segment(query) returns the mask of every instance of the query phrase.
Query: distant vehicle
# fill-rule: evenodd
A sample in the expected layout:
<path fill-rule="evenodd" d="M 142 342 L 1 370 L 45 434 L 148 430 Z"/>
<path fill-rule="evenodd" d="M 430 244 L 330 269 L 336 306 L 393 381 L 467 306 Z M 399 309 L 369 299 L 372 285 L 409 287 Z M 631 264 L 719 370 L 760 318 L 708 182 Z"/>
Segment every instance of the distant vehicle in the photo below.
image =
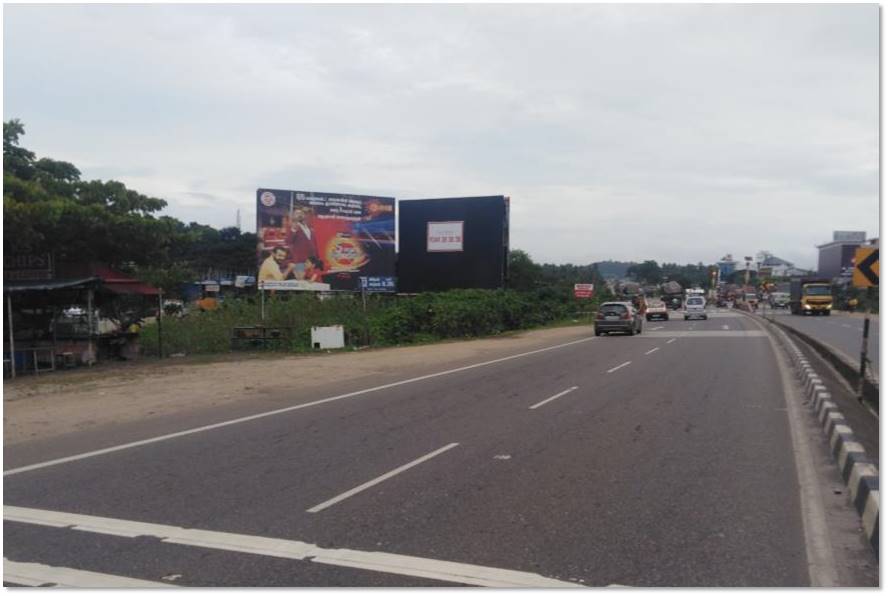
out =
<path fill-rule="evenodd" d="M 682 307 L 683 297 L 683 291 L 682 287 L 679 283 L 672 281 L 662 284 L 662 298 L 669 309 L 678 310 Z"/>
<path fill-rule="evenodd" d="M 772 308 L 785 308 L 789 306 L 790 300 L 790 294 L 787 292 L 772 292 L 769 296 L 769 303 Z"/>
<path fill-rule="evenodd" d="M 630 302 L 608 302 L 599 306 L 599 309 L 594 323 L 595 335 L 599 337 L 602 333 L 621 332 L 627 333 L 630 335 L 641 334 L 643 327 L 643 320 L 641 315 L 633 306 Z"/>
<path fill-rule="evenodd" d="M 702 296 L 693 295 L 686 299 L 685 304 L 684 317 L 685 321 L 694 318 L 701 318 L 704 320 L 709 319 L 705 309 L 705 298 Z"/>
<path fill-rule="evenodd" d="M 655 300 L 648 303 L 647 310 L 645 314 L 647 321 L 650 321 L 654 319 L 669 320 L 669 314 L 665 303 L 659 300 Z"/>
<path fill-rule="evenodd" d="M 790 310 L 792 314 L 822 314 L 828 316 L 833 305 L 831 283 L 829 279 L 811 278 L 796 278 L 791 280 L 790 287 Z"/>

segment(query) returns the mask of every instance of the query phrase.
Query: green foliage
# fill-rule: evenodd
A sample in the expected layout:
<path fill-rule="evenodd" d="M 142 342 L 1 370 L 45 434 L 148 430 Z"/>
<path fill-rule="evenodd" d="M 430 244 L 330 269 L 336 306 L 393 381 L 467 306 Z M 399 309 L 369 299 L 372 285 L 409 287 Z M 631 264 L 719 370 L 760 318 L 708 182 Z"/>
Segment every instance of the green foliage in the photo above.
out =
<path fill-rule="evenodd" d="M 642 263 L 630 266 L 627 271 L 627 275 L 636 281 L 645 284 L 660 284 L 663 280 L 663 271 L 656 261 L 652 260 L 647 260 Z"/>
<path fill-rule="evenodd" d="M 364 345 L 369 331 L 370 344 L 378 346 L 417 343 L 453 338 L 476 337 L 535 327 L 571 318 L 578 308 L 572 299 L 565 300 L 546 292 L 519 292 L 511 290 L 454 290 L 447 292 L 422 294 L 410 297 L 386 296 L 368 296 L 366 319 L 360 298 L 350 294 L 319 300 L 315 295 L 296 293 L 267 298 L 265 310 L 267 327 L 287 327 L 289 340 L 271 348 L 287 351 L 309 351 L 311 326 L 344 325 L 348 345 Z M 254 297 L 246 299 L 227 299 L 216 311 L 193 312 L 181 318 L 168 317 L 163 320 L 164 353 L 219 353 L 229 351 L 231 332 L 234 327 L 256 325 L 259 321 L 259 301 Z M 147 353 L 157 353 L 157 325 L 150 325 L 143 330 L 142 345 Z"/>
<path fill-rule="evenodd" d="M 175 295 L 181 284 L 209 275 L 251 274 L 255 269 L 256 234 L 243 234 L 235 228 L 216 229 L 194 223 L 187 225 L 174 218 L 156 215 L 167 205 L 165 200 L 140 194 L 117 181 L 81 180 L 81 173 L 73 164 L 44 157 L 38 160 L 34 153 L 19 145 L 25 127 L 18 119 L 4 121 L 4 250 L 7 254 L 26 253 L 52 253 L 57 263 L 99 261 L 130 272 L 162 288 L 169 295 Z"/>

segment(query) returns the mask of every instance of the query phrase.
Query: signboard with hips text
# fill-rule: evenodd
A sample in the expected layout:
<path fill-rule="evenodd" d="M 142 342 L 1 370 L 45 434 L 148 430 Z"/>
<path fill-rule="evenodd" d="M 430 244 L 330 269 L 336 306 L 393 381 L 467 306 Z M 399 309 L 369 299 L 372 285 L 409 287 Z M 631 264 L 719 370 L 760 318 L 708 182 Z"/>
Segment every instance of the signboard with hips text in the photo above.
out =
<path fill-rule="evenodd" d="M 427 252 L 463 252 L 463 221 L 446 221 L 444 222 L 428 222 L 427 229 Z"/>
<path fill-rule="evenodd" d="M 591 298 L 593 294 L 594 290 L 594 284 L 574 284 L 574 292 L 575 298 Z"/>

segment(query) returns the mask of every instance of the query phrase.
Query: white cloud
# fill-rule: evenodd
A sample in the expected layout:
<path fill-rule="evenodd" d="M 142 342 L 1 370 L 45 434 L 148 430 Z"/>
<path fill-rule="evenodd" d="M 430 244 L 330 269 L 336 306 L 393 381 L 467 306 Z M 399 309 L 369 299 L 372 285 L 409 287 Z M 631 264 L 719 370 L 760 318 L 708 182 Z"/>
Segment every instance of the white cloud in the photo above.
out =
<path fill-rule="evenodd" d="M 26 123 L 25 144 L 40 154 L 73 161 L 89 176 L 113 176 L 143 192 L 169 199 L 171 215 L 229 226 L 238 207 L 250 222 L 256 186 L 269 186 L 393 195 L 404 198 L 502 193 L 512 196 L 513 244 L 541 260 L 582 262 L 609 258 L 693 262 L 764 249 L 806 266 L 816 262 L 815 244 L 829 239 L 833 228 L 878 231 L 878 7 L 874 5 L 413 5 L 357 6 L 335 5 L 87 5 L 6 6 L 4 16 L 4 118 L 19 117 Z"/>

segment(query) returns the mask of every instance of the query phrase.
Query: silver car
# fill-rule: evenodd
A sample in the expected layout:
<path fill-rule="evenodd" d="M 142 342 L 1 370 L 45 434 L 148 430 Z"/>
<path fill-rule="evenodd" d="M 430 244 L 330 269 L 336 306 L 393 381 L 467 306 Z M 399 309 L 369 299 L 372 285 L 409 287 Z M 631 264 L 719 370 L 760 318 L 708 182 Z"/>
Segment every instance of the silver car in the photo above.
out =
<path fill-rule="evenodd" d="M 700 296 L 691 296 L 686 299 L 684 314 L 684 319 L 687 320 L 694 318 L 701 318 L 705 321 L 708 317 L 705 308 L 706 301 L 704 297 Z"/>
<path fill-rule="evenodd" d="M 621 332 L 633 335 L 642 333 L 643 327 L 643 317 L 639 311 L 635 309 L 631 302 L 608 302 L 600 305 L 594 324 L 595 335 L 599 336 L 603 333 Z"/>

